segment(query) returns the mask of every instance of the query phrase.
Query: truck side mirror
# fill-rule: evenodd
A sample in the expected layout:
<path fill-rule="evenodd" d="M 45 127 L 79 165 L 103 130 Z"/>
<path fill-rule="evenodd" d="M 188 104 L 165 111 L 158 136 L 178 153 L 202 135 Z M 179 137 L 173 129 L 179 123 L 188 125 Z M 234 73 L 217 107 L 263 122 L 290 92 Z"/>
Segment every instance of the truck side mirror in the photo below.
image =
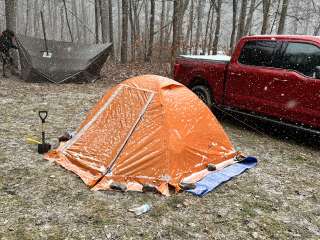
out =
<path fill-rule="evenodd" d="M 317 66 L 315 69 L 315 77 L 316 79 L 320 79 L 320 66 Z"/>

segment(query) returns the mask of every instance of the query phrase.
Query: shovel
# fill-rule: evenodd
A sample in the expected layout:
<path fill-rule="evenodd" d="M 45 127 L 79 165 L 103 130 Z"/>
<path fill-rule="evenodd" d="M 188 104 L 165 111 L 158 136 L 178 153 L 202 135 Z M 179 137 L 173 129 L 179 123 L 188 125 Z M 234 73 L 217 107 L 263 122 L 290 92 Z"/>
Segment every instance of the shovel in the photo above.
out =
<path fill-rule="evenodd" d="M 48 115 L 48 112 L 46 111 L 39 111 L 39 116 L 41 120 L 42 136 L 42 143 L 38 144 L 38 153 L 41 154 L 47 153 L 51 148 L 51 145 L 47 143 L 46 144 L 45 137 L 45 130 L 44 132 L 45 121 Z"/>

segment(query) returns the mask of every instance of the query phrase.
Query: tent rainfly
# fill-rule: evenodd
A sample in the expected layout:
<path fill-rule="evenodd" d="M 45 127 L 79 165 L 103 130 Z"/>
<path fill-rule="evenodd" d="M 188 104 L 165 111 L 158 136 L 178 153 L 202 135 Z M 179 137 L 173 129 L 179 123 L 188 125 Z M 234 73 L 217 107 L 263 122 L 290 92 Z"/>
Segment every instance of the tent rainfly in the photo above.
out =
<path fill-rule="evenodd" d="M 88 45 L 82 44 L 49 40 L 46 45 L 43 39 L 29 37 L 22 35 L 17 35 L 17 42 L 19 51 L 22 76 L 23 79 L 29 81 L 49 81 L 55 83 L 61 83 L 66 81 L 79 82 L 95 81 L 99 76 L 102 67 L 109 56 L 112 44 L 102 44 Z"/>
<path fill-rule="evenodd" d="M 185 183 L 195 183 L 210 173 L 207 166 L 213 166 L 217 169 L 222 169 L 236 162 L 241 153 L 236 152 L 225 132 L 210 110 L 196 95 L 183 85 L 170 79 L 153 75 L 144 75 L 127 80 L 117 85 L 107 92 L 92 110 L 77 130 L 75 136 L 57 149 L 50 152 L 44 158 L 48 160 L 52 160 L 77 174 L 89 186 L 94 190 L 106 190 L 112 188 L 113 184 L 118 184 L 126 190 L 142 191 L 146 186 L 150 187 L 165 195 L 169 195 L 169 185 L 179 191 Z"/>

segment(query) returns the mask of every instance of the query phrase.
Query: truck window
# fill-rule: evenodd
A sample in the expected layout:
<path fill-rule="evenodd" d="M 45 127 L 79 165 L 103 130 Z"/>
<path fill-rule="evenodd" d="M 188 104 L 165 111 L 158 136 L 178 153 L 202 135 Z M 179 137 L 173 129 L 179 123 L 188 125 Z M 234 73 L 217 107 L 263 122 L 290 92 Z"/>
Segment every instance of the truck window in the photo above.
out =
<path fill-rule="evenodd" d="M 284 54 L 283 59 L 283 68 L 291 70 L 294 70 L 306 76 L 313 77 L 315 78 L 315 68 L 320 65 L 320 48 L 314 45 L 306 43 L 295 43 L 291 42 L 293 43 L 288 43 L 288 45 Z"/>
<path fill-rule="evenodd" d="M 272 67 L 273 65 L 273 57 L 274 51 L 277 45 L 277 42 L 273 41 L 269 41 L 264 40 L 260 41 L 253 41 L 247 42 L 243 48 L 242 49 L 239 59 L 239 63 L 247 65 Z"/>

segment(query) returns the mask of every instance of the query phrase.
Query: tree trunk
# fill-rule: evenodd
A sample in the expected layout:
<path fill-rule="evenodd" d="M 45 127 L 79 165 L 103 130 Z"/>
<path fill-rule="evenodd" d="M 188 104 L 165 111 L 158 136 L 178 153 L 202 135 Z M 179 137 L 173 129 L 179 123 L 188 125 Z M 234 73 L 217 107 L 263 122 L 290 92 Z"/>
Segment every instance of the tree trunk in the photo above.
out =
<path fill-rule="evenodd" d="M 38 37 L 39 33 L 39 11 L 40 13 L 39 6 L 39 1 L 37 0 L 35 0 L 34 5 L 33 23 L 34 35 L 34 37 Z"/>
<path fill-rule="evenodd" d="M 136 43 L 137 49 L 136 49 L 138 57 L 141 57 L 142 55 L 143 50 L 142 49 L 143 45 L 140 43 L 142 43 L 141 39 L 140 28 L 140 21 L 139 17 L 140 11 L 138 13 L 139 3 L 139 2 L 134 1 L 132 2 L 133 6 L 134 22 L 135 29 L 136 39 L 135 45 Z"/>
<path fill-rule="evenodd" d="M 170 20 L 171 13 L 170 9 L 174 8 L 172 6 L 172 4 L 173 6 L 172 1 L 168 1 L 170 2 L 167 2 L 167 8 L 166 15 L 165 20 L 166 18 L 165 23 L 170 25 L 166 27 L 165 36 L 165 41 L 164 46 L 169 46 L 169 40 L 171 35 L 172 27 L 172 17 Z M 170 23 L 171 20 L 171 25 Z M 167 49 L 169 49 L 168 47 Z"/>
<path fill-rule="evenodd" d="M 267 33 L 269 22 L 269 15 L 271 3 L 271 0 L 264 0 L 262 1 L 263 7 L 263 18 L 261 32 L 262 35 Z"/>
<path fill-rule="evenodd" d="M 121 49 L 121 63 L 127 63 L 127 59 L 128 41 L 128 0 L 122 0 L 122 30 Z"/>
<path fill-rule="evenodd" d="M 144 61 L 148 60 L 147 59 L 148 44 L 148 40 L 149 34 L 148 35 L 149 29 L 149 11 L 148 7 L 149 3 L 148 5 L 149 0 L 146 0 L 145 3 L 145 24 L 144 41 Z"/>
<path fill-rule="evenodd" d="M 30 16 L 30 8 L 31 10 L 30 4 L 30 0 L 27 0 L 26 7 L 27 7 L 26 12 L 26 17 L 25 26 L 25 30 L 24 34 L 27 35 L 28 35 L 29 26 Z"/>
<path fill-rule="evenodd" d="M 16 18 L 17 4 L 16 0 L 5 0 L 5 9 L 6 25 L 6 29 L 8 29 L 14 32 L 16 32 L 17 26 Z"/>
<path fill-rule="evenodd" d="M 288 4 L 289 4 L 288 0 L 283 0 L 282 8 L 280 18 L 278 30 L 277 34 L 279 35 L 284 33 L 286 17 L 287 15 Z"/>
<path fill-rule="evenodd" d="M 95 10 L 95 41 L 97 45 L 99 42 L 99 28 L 100 10 L 99 12 L 100 6 L 100 2 L 99 0 L 95 0 L 94 4 Z"/>
<path fill-rule="evenodd" d="M 60 9 L 60 19 L 61 17 L 60 23 L 61 21 L 60 28 L 60 37 L 61 41 L 64 41 L 65 40 L 64 35 L 65 37 L 64 32 L 64 20 L 65 22 L 64 14 L 64 10 L 63 5 Z"/>
<path fill-rule="evenodd" d="M 213 6 L 215 3 L 210 2 L 210 6 L 207 18 L 206 25 L 205 35 L 202 46 L 202 51 L 205 55 L 207 48 L 207 43 L 209 30 L 211 17 Z"/>
<path fill-rule="evenodd" d="M 251 0 L 250 7 L 247 19 L 245 26 L 244 33 L 244 35 L 248 35 L 250 32 L 251 27 L 252 23 L 253 16 L 255 9 L 256 0 Z"/>
<path fill-rule="evenodd" d="M 100 0 L 100 10 L 101 24 L 101 28 L 102 42 L 105 43 L 108 41 L 108 15 L 107 0 Z"/>
<path fill-rule="evenodd" d="M 121 25 L 122 27 L 121 22 L 121 0 L 117 0 L 117 17 L 118 29 L 117 34 L 118 32 L 117 41 L 118 42 L 117 49 L 117 56 L 119 57 L 121 54 L 121 47 L 122 43 L 121 38 L 121 31 L 122 33 L 121 28 L 122 30 Z"/>
<path fill-rule="evenodd" d="M 237 38 L 236 37 L 237 42 L 244 36 L 244 32 L 246 17 L 246 13 L 248 0 L 242 0 L 241 8 L 239 18 L 239 23 L 238 27 Z"/>
<path fill-rule="evenodd" d="M 13 31 L 15 33 L 16 33 L 17 27 L 17 18 L 16 20 L 17 14 L 17 4 L 16 0 L 6 0 L 5 3 L 5 9 L 6 25 L 6 29 Z M 11 68 L 11 73 L 15 75 L 17 75 L 17 69 L 19 64 L 18 61 L 18 54 L 16 50 L 12 55 L 13 59 L 13 68 Z M 5 69 L 2 70 L 5 71 Z"/>
<path fill-rule="evenodd" d="M 217 54 L 219 38 L 220 34 L 221 16 L 222 0 L 217 0 L 218 2 L 216 6 L 216 10 L 217 14 L 216 23 L 215 35 L 213 43 L 212 53 L 213 55 Z"/>
<path fill-rule="evenodd" d="M 76 0 L 72 0 L 72 12 L 75 17 L 74 21 L 75 23 L 75 31 L 72 32 L 75 32 L 76 30 L 77 36 L 76 38 L 78 42 L 80 38 L 80 28 L 78 18 L 78 13 L 77 2 Z"/>
<path fill-rule="evenodd" d="M 53 5 L 53 13 L 52 28 L 52 36 L 53 40 L 56 40 L 58 31 L 58 5 L 54 4 Z"/>
<path fill-rule="evenodd" d="M 150 21 L 149 39 L 149 46 L 148 50 L 147 59 L 145 59 L 149 62 L 151 61 L 152 55 L 153 46 L 154 38 L 154 30 L 155 12 L 155 0 L 150 0 L 151 4 Z"/>
<path fill-rule="evenodd" d="M 234 45 L 236 35 L 237 21 L 237 14 L 238 0 L 233 0 L 233 8 L 232 25 L 232 30 L 230 44 L 230 52 L 233 52 L 234 47 L 235 43 Z"/>
<path fill-rule="evenodd" d="M 173 70 L 173 67 L 177 54 L 178 42 L 179 38 L 178 34 L 179 34 L 178 26 L 179 22 L 178 18 L 180 6 L 181 4 L 181 0 L 175 0 L 173 3 L 174 6 L 173 11 L 172 27 L 173 31 L 172 41 L 171 54 L 171 70 Z"/>
<path fill-rule="evenodd" d="M 109 40 L 112 44 L 111 55 L 112 58 L 114 58 L 114 38 L 113 33 L 114 35 L 113 30 L 113 9 L 112 0 L 108 0 L 109 21 Z"/>
<path fill-rule="evenodd" d="M 214 34 L 215 30 L 214 32 L 214 24 L 215 20 L 214 22 L 215 13 L 215 9 L 214 7 L 211 15 L 210 25 L 209 36 L 209 42 L 207 47 L 209 56 L 211 54 L 212 54 L 211 52 L 213 44 Z"/>
<path fill-rule="evenodd" d="M 130 42 L 131 40 L 131 61 L 135 61 L 136 57 L 136 39 L 135 26 L 133 14 L 133 1 L 131 0 L 129 0 L 129 18 L 131 33 Z"/>
<path fill-rule="evenodd" d="M 297 1 L 296 0 L 294 8 L 294 12 L 295 20 L 293 22 L 293 27 L 292 32 L 295 36 L 298 32 L 298 30 L 299 16 L 300 5 L 299 3 L 301 2 Z"/>
<path fill-rule="evenodd" d="M 192 48 L 192 44 L 193 30 L 194 11 L 194 0 L 191 0 L 191 5 L 189 15 L 189 22 L 187 32 L 186 40 L 184 45 L 184 51 L 188 51 L 186 50 L 189 49 L 191 55 Z"/>
<path fill-rule="evenodd" d="M 305 18 L 305 22 L 304 33 L 302 34 L 307 35 L 309 34 L 310 24 L 312 22 L 311 19 L 311 14 L 306 14 Z M 309 2 L 305 3 L 305 7 L 308 9 L 312 8 L 312 5 L 316 3 L 311 3 L 315 1 L 307 1 Z"/>
<path fill-rule="evenodd" d="M 54 37 L 54 33 L 55 29 L 53 29 L 53 19 L 54 7 L 52 1 L 48 1 L 47 4 L 49 23 L 49 33 L 50 39 L 53 39 Z"/>
<path fill-rule="evenodd" d="M 87 18 L 87 13 L 86 4 L 85 0 L 81 0 L 81 6 L 82 14 L 82 18 L 84 23 L 87 23 L 88 19 Z M 87 43 L 88 39 L 87 40 L 88 33 L 87 28 L 83 28 L 83 38 L 82 36 L 84 43 Z"/>
<path fill-rule="evenodd" d="M 162 0 L 161 12 L 160 23 L 160 29 L 159 46 L 159 57 L 160 61 L 162 59 L 163 43 L 164 30 L 165 16 L 166 4 L 166 0 Z"/>
<path fill-rule="evenodd" d="M 178 50 L 180 54 L 181 51 L 181 43 L 184 42 L 183 28 L 184 18 L 185 13 L 189 4 L 189 1 L 191 0 L 182 0 L 181 3 L 179 10 L 178 27 L 178 38 L 179 46 Z"/>
<path fill-rule="evenodd" d="M 202 1 L 198 1 L 197 14 L 197 25 L 196 36 L 196 40 L 194 52 L 195 55 L 198 54 L 199 43 L 201 34 L 202 34 L 202 4 L 203 2 Z"/>
<path fill-rule="evenodd" d="M 66 21 L 68 27 L 71 40 L 72 43 L 74 41 L 72 31 L 70 26 L 68 14 L 68 10 L 66 5 L 66 1 L 64 0 L 63 0 L 65 13 Z"/>
<path fill-rule="evenodd" d="M 270 34 L 274 33 L 273 32 L 274 27 L 277 19 L 280 7 L 281 1 L 279 0 L 277 2 L 277 7 L 276 9 L 274 18 L 270 29 Z"/>

